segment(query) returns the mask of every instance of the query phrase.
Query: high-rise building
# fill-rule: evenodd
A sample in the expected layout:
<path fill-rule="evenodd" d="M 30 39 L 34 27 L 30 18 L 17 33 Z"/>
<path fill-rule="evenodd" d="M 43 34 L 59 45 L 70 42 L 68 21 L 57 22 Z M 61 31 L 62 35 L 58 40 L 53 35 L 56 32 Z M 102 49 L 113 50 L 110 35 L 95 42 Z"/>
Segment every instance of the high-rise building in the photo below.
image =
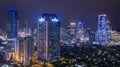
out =
<path fill-rule="evenodd" d="M 85 38 L 84 33 L 84 23 L 82 22 L 78 22 L 77 25 L 77 36 L 76 34 L 77 41 L 77 45 L 80 45 L 80 43 L 83 43 Z"/>
<path fill-rule="evenodd" d="M 28 36 L 26 37 L 18 37 L 16 40 L 17 45 L 15 45 L 15 56 L 16 54 L 15 58 L 16 56 L 16 61 L 20 61 L 21 62 L 27 60 L 25 59 L 29 59 L 30 60 L 33 55 L 34 49 L 34 41 L 32 37 Z"/>
<path fill-rule="evenodd" d="M 120 45 L 120 32 L 118 31 L 113 31 L 111 37 L 110 41 L 110 45 Z"/>
<path fill-rule="evenodd" d="M 67 28 L 67 32 L 69 36 L 68 39 L 68 44 L 75 44 L 76 42 L 76 36 L 77 32 L 75 31 L 77 31 L 76 27 L 76 23 L 75 22 L 71 22 L 69 26 Z"/>
<path fill-rule="evenodd" d="M 42 14 L 37 25 L 37 43 L 38 41 L 37 45 L 37 49 L 39 53 L 40 54 L 42 54 L 39 56 L 44 56 L 45 60 L 49 60 L 56 57 L 57 56 L 59 56 L 59 52 L 60 48 L 59 50 L 60 46 L 60 23 L 57 16 L 54 14 Z"/>
<path fill-rule="evenodd" d="M 97 34 L 98 38 L 97 36 L 97 41 L 101 44 L 108 44 L 107 31 L 107 24 L 106 26 L 107 22 L 106 24 L 107 19 L 107 15 L 105 14 L 99 14 L 98 17 L 98 32 L 97 30 L 98 33 Z"/>
<path fill-rule="evenodd" d="M 22 62 L 23 61 L 24 49 L 23 51 L 24 45 L 24 39 L 25 38 L 19 37 L 16 39 L 15 52 L 16 61 L 18 61 Z"/>
<path fill-rule="evenodd" d="M 14 8 L 10 8 L 8 11 L 8 17 L 7 30 L 7 37 L 9 38 L 13 38 L 17 37 L 18 34 L 16 33 L 18 33 L 17 28 L 18 28 L 17 25 L 17 10 Z"/>
<path fill-rule="evenodd" d="M 61 45 L 68 44 L 68 40 L 69 36 L 68 33 L 67 28 L 60 28 L 60 37 Z"/>
<path fill-rule="evenodd" d="M 23 51 L 24 49 L 24 60 L 29 59 L 30 60 L 33 55 L 34 51 L 34 41 L 33 37 L 28 36 L 24 38 L 24 44 L 25 42 L 24 47 Z"/>
<path fill-rule="evenodd" d="M 84 33 L 84 39 L 85 43 L 89 44 L 89 45 L 93 44 L 94 41 L 95 43 L 95 33 L 90 30 L 90 28 L 87 28 Z"/>
<path fill-rule="evenodd" d="M 113 32 L 111 24 L 109 20 L 106 21 L 107 33 L 108 43 L 110 43 L 112 39 L 111 39 Z"/>

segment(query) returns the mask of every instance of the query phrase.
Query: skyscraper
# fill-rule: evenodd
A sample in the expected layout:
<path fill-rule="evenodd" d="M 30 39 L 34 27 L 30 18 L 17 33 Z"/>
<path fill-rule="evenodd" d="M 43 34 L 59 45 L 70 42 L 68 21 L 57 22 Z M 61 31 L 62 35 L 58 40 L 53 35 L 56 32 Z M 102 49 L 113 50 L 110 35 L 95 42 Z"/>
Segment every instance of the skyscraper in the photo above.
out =
<path fill-rule="evenodd" d="M 17 10 L 14 8 L 10 8 L 8 11 L 8 17 L 7 30 L 7 37 L 9 38 L 13 38 L 17 37 L 18 34 L 16 33 L 18 33 L 17 28 Z"/>
<path fill-rule="evenodd" d="M 37 25 L 37 43 L 38 41 L 37 45 L 37 49 L 40 54 L 45 57 L 45 60 L 48 60 L 53 58 L 53 56 L 58 56 L 59 54 L 60 40 L 60 23 L 57 16 L 54 14 L 42 14 Z"/>
<path fill-rule="evenodd" d="M 69 26 L 67 28 L 69 37 L 68 38 L 68 44 L 71 44 L 72 45 L 76 43 L 76 23 L 75 22 L 71 22 Z"/>
<path fill-rule="evenodd" d="M 84 42 L 84 38 L 85 40 L 84 35 L 84 23 L 82 22 L 78 22 L 77 25 L 77 35 L 76 36 L 77 40 L 77 44 L 81 44 L 80 43 Z"/>
<path fill-rule="evenodd" d="M 107 24 L 106 26 L 107 22 L 106 24 L 107 19 L 107 15 L 105 14 L 99 14 L 98 17 L 98 33 L 97 37 L 98 35 L 97 41 L 102 44 L 108 44 L 107 31 Z"/>
<path fill-rule="evenodd" d="M 32 45 L 34 45 L 34 41 L 32 37 L 30 36 L 26 36 L 28 37 L 18 37 L 16 40 L 17 46 L 16 44 L 15 49 L 16 61 L 20 61 L 21 62 L 26 60 L 24 59 L 29 59 L 30 61 L 30 59 L 33 55 L 34 50 L 34 46 Z"/>

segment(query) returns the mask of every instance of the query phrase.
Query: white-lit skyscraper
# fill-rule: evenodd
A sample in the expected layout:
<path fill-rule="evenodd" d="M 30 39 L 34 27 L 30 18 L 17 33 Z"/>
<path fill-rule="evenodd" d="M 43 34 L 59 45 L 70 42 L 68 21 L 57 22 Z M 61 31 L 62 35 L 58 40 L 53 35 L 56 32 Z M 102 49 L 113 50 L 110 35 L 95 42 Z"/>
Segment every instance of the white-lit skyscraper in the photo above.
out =
<path fill-rule="evenodd" d="M 76 30 L 77 32 L 76 27 L 76 23 L 75 22 L 71 22 L 69 26 L 67 28 L 67 32 L 69 36 L 67 40 L 69 45 L 71 44 L 75 44 L 76 42 L 76 32 L 77 34 Z"/>

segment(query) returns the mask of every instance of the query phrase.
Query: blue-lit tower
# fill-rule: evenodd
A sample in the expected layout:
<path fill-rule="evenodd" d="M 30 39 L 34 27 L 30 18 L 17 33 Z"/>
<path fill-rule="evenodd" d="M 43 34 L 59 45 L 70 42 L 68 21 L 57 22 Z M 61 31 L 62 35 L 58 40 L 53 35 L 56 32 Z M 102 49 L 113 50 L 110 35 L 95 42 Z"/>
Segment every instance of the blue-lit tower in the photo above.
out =
<path fill-rule="evenodd" d="M 82 22 L 78 22 L 77 25 L 77 37 L 76 35 L 77 40 L 77 44 L 80 45 L 80 43 L 84 42 L 84 38 L 85 40 L 84 35 L 84 23 Z"/>
<path fill-rule="evenodd" d="M 17 10 L 14 8 L 10 8 L 8 11 L 8 17 L 7 30 L 7 37 L 9 38 L 13 38 L 17 37 L 18 33 L 17 29 L 18 31 L 17 22 Z"/>
<path fill-rule="evenodd" d="M 107 22 L 107 15 L 105 14 L 99 14 L 98 17 L 98 32 L 97 37 L 98 35 L 97 40 L 100 44 L 108 44 L 107 31 L 106 20 Z"/>
<path fill-rule="evenodd" d="M 60 46 L 60 23 L 57 16 L 54 14 L 42 14 L 40 18 L 39 17 L 39 21 L 37 25 L 37 49 L 40 55 L 39 57 L 45 58 L 45 60 L 49 60 L 53 58 L 57 58 L 55 57 L 59 56 L 59 52 L 60 48 L 59 50 Z"/>

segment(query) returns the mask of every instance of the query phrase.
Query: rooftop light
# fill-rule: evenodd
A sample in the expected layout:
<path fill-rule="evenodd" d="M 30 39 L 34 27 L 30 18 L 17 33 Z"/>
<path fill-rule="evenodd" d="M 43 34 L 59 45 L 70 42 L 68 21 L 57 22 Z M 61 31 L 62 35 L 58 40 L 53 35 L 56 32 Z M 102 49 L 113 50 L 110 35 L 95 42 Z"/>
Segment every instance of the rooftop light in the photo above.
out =
<path fill-rule="evenodd" d="M 44 22 L 46 20 L 42 17 L 37 21 L 42 22 Z"/>
<path fill-rule="evenodd" d="M 58 22 L 59 20 L 57 18 L 53 18 L 52 21 L 53 22 Z"/>

